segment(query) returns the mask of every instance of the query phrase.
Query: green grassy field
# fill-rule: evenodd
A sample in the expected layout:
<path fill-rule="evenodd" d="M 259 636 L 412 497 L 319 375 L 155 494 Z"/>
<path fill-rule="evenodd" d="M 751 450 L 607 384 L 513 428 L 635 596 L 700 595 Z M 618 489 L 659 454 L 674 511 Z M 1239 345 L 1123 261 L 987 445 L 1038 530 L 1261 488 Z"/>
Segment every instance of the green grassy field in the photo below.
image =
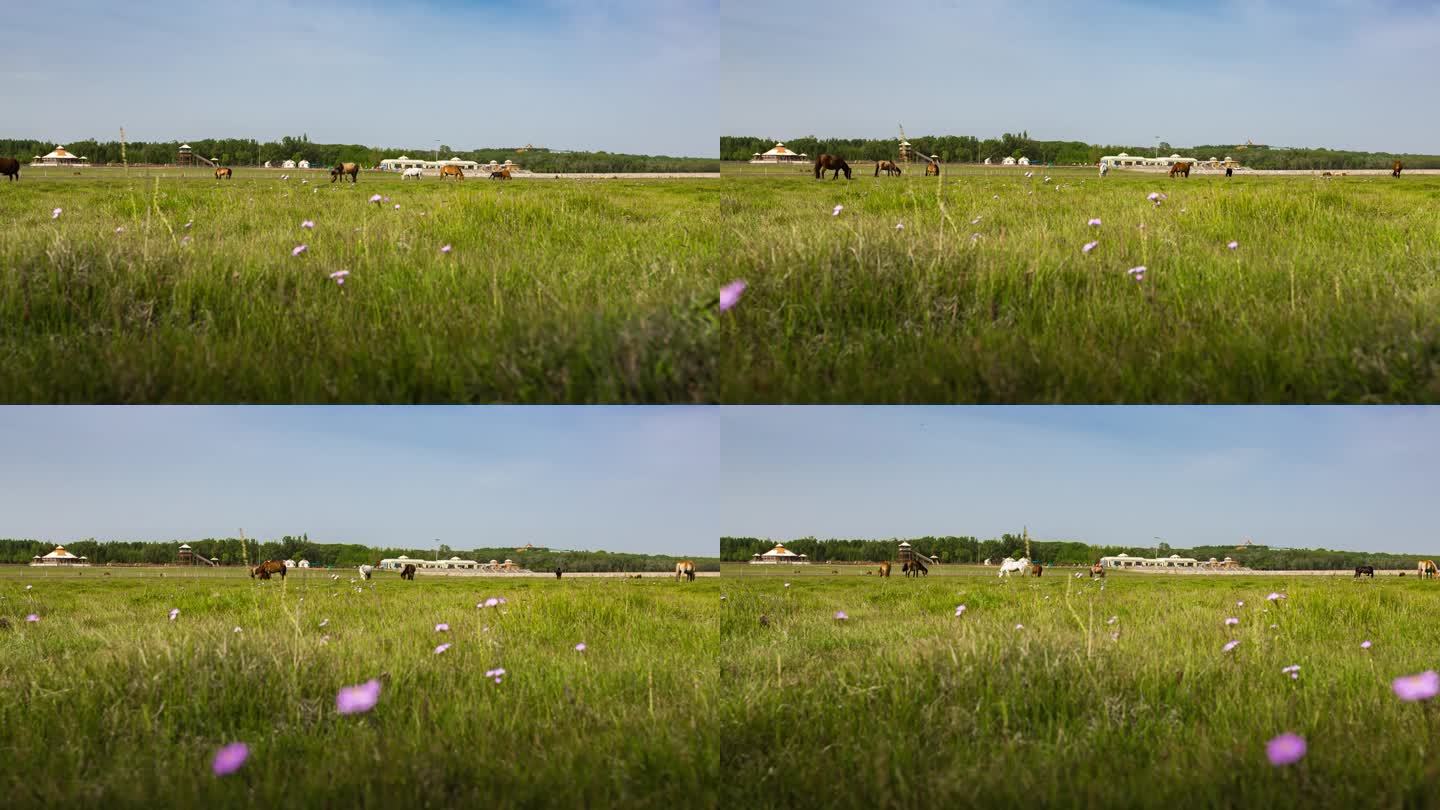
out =
<path fill-rule="evenodd" d="M 348 570 L 337 583 L 322 571 L 261 584 L 237 569 L 199 576 L 64 571 L 41 574 L 12 570 L 0 572 L 0 731 L 0 788 L 5 808 L 108 807 L 637 807 L 715 807 L 720 742 L 715 722 L 718 580 L 528 579 L 420 579 L 403 583 L 392 573 L 352 586 Z M 377 705 L 367 713 L 340 715 L 337 690 L 377 678 L 383 683 Z M 248 743 L 251 756 L 236 773 L 217 777 L 210 760 L 221 746 L 237 741 Z M 508 600 L 498 607 L 476 608 L 492 595 Z M 506 671 L 498 685 L 483 673 L 496 667 Z"/>
<path fill-rule="evenodd" d="M 840 808 L 983 807 L 1433 807 L 1440 803 L 1440 705 L 1402 702 L 1392 690 L 1392 679 L 1436 668 L 1440 629 L 1434 621 L 1440 585 L 1412 578 L 1111 575 L 1104 587 L 1053 568 L 1041 579 L 997 580 L 994 570 L 945 566 L 948 575 L 916 580 L 860 576 L 865 569 L 816 565 L 802 573 L 724 565 L 722 582 L 720 708 L 724 781 L 720 801 L 726 807 L 822 806 Z M 1287 731 L 1305 737 L 1309 751 L 1297 764 L 1276 768 L 1267 760 L 1266 742 Z M 1298 680 L 1281 670 L 1299 664 Z M 1267 602 L 1272 590 L 1288 598 Z"/>
<path fill-rule="evenodd" d="M 0 400 L 15 402 L 696 402 L 713 400 L 720 230 L 717 180 L 407 181 L 367 172 L 355 186 L 330 183 L 327 172 L 237 172 L 235 181 L 217 182 L 206 172 L 146 174 L 92 168 L 81 177 L 24 172 L 19 183 L 0 182 L 0 360 Z M 349 270 L 342 287 L 330 275 Z"/>
<path fill-rule="evenodd" d="M 938 182 L 913 169 L 901 178 L 873 178 L 868 164 L 852 180 L 814 180 L 805 167 L 765 173 L 726 163 L 720 205 L 727 235 L 724 276 L 749 283 L 742 300 L 721 319 L 719 400 L 723 402 L 960 402 L 1108 403 L 1434 402 L 1440 395 L 1440 177 L 1189 177 L 1114 172 L 1102 181 L 1089 169 L 1033 170 L 948 169 Z M 1146 198 L 1153 191 L 1169 195 L 1157 208 Z M 1142 282 L 1126 271 L 1146 266 Z"/>

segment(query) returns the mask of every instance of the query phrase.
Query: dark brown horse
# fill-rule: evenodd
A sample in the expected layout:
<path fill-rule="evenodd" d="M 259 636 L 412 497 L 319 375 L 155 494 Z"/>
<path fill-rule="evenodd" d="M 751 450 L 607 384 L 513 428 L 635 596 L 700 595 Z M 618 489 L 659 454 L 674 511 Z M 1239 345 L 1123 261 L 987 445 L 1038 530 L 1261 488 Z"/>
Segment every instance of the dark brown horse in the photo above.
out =
<path fill-rule="evenodd" d="M 1363 575 L 1368 576 L 1373 579 L 1375 574 L 1373 566 L 1367 565 L 1363 565 L 1355 567 L 1355 578 L 1359 578 Z"/>
<path fill-rule="evenodd" d="M 1187 178 L 1189 175 L 1192 163 L 1183 161 L 1174 164 L 1170 169 L 1169 176 L 1172 178 L 1179 174 Z"/>
<path fill-rule="evenodd" d="M 13 158 L 0 158 L 0 175 L 7 175 L 12 182 L 18 179 L 20 169 L 20 165 L 19 161 Z"/>
<path fill-rule="evenodd" d="M 928 576 L 928 568 L 920 559 L 912 559 L 902 564 L 902 572 L 905 576 L 910 577 Z"/>
<path fill-rule="evenodd" d="M 816 160 L 814 170 L 815 179 L 820 179 L 824 171 L 833 170 L 832 180 L 837 178 L 842 170 L 849 181 L 852 177 L 852 171 L 846 162 L 840 157 L 827 154 L 820 154 Z"/>
<path fill-rule="evenodd" d="M 938 162 L 931 161 L 926 165 L 925 176 L 940 176 L 940 167 Z"/>
<path fill-rule="evenodd" d="M 263 580 L 269 580 L 272 574 L 278 573 L 283 580 L 286 576 L 287 568 L 281 560 L 270 560 L 254 567 L 250 573 L 251 578 L 259 578 Z"/>
<path fill-rule="evenodd" d="M 215 170 L 215 180 L 224 179 L 228 180 L 232 179 L 232 169 L 225 167 L 217 167 Z"/>
<path fill-rule="evenodd" d="M 331 169 L 332 184 L 344 175 L 348 175 L 353 183 L 358 182 L 358 176 L 359 168 L 358 164 L 346 162 L 338 164 Z"/>
<path fill-rule="evenodd" d="M 415 565 L 411 564 L 406 564 L 401 571 L 400 578 L 403 580 L 414 580 L 416 571 Z"/>
<path fill-rule="evenodd" d="M 493 180 L 497 179 L 508 180 L 512 177 L 510 170 L 507 168 L 503 168 L 497 171 L 492 171 L 489 178 Z"/>
<path fill-rule="evenodd" d="M 1395 160 L 1392 169 L 1392 176 L 1398 178 L 1401 174 L 1403 167 L 1401 160 Z"/>
<path fill-rule="evenodd" d="M 1041 577 L 1044 569 L 1042 565 L 1038 563 L 1034 563 L 1031 567 L 1031 575 L 1035 577 Z"/>
<path fill-rule="evenodd" d="M 901 169 L 894 162 L 887 160 L 881 160 L 876 163 L 874 176 L 878 177 L 879 173 L 883 170 L 889 176 L 898 176 L 902 174 Z"/>

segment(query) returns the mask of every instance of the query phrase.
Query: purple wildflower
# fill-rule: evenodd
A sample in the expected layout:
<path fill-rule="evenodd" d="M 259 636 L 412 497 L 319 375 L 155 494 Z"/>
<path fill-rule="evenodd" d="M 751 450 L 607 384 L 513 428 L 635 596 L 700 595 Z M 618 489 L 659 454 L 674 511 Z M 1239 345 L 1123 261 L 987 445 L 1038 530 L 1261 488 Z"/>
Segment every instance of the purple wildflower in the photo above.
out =
<path fill-rule="evenodd" d="M 747 283 L 742 280 L 735 280 L 730 283 L 725 285 L 720 288 L 719 304 L 720 311 L 725 311 L 735 306 L 739 301 L 743 293 L 747 287 Z"/>
<path fill-rule="evenodd" d="M 963 604 L 956 606 L 955 612 L 955 616 L 959 617 L 963 615 L 967 609 L 967 606 Z"/>
<path fill-rule="evenodd" d="M 832 212 L 832 216 L 838 216 L 841 212 L 843 210 L 844 206 L 838 203 L 834 208 Z"/>
<path fill-rule="evenodd" d="M 451 252 L 453 248 L 450 244 L 445 244 L 447 245 L 442 246 L 440 250 L 442 253 L 447 254 Z"/>
<path fill-rule="evenodd" d="M 292 256 L 297 257 L 308 250 L 308 246 L 305 244 L 301 244 L 292 249 Z"/>
<path fill-rule="evenodd" d="M 32 623 L 37 623 L 40 621 L 40 617 L 36 614 L 33 613 L 26 616 L 26 621 Z"/>
<path fill-rule="evenodd" d="M 452 646 L 451 643 L 443 643 L 434 648 L 434 654 L 438 655 L 444 652 Z"/>
<path fill-rule="evenodd" d="M 587 645 L 583 642 L 580 642 L 575 645 L 574 649 L 578 652 L 583 652 L 587 649 Z"/>
<path fill-rule="evenodd" d="M 1232 241 L 1227 244 L 1228 249 L 1233 250 L 1237 250 L 1239 245 L 1238 241 Z"/>
<path fill-rule="evenodd" d="M 338 285 L 343 285 L 347 276 L 349 275 L 350 271 L 346 270 L 341 270 L 330 274 L 329 277 L 335 280 Z"/>
<path fill-rule="evenodd" d="M 379 679 L 372 679 L 364 683 L 341 688 L 337 694 L 336 703 L 337 711 L 341 714 L 350 714 L 366 712 L 373 708 L 378 701 L 381 685 Z"/>
<path fill-rule="evenodd" d="M 1392 683 L 1392 688 L 1396 695 L 1403 701 L 1411 702 L 1430 699 L 1440 692 L 1440 674 L 1433 670 L 1428 670 L 1417 675 L 1397 677 Z"/>
<path fill-rule="evenodd" d="M 497 668 L 486 671 L 485 676 L 488 678 L 493 678 L 495 683 L 501 683 L 502 677 L 506 674 L 506 670 L 503 668 Z"/>
<path fill-rule="evenodd" d="M 57 207 L 52 210 L 52 220 L 58 219 L 63 212 L 63 208 Z"/>
<path fill-rule="evenodd" d="M 1082 252 L 1086 254 L 1090 252 L 1096 247 L 1098 246 L 1098 240 L 1089 242 L 1082 246 Z"/>
<path fill-rule="evenodd" d="M 447 632 L 450 630 L 450 626 L 446 623 L 439 623 L 435 625 L 435 632 Z"/>
<path fill-rule="evenodd" d="M 1093 218 L 1088 221 L 1088 225 L 1095 227 L 1101 226 L 1102 222 L 1101 218 Z"/>
<path fill-rule="evenodd" d="M 1126 272 L 1137 281 L 1143 281 L 1146 270 L 1146 266 L 1140 266 L 1130 269 Z"/>
<path fill-rule="evenodd" d="M 233 773 L 241 767 L 248 757 L 249 753 L 248 746 L 242 742 L 236 742 L 224 746 L 217 751 L 212 761 L 212 771 L 217 776 L 223 776 Z"/>
<path fill-rule="evenodd" d="M 1225 644 L 1222 648 L 1222 652 L 1230 652 L 1241 643 L 1237 640 L 1231 640 Z"/>
<path fill-rule="evenodd" d="M 178 608 L 172 608 L 169 612 L 169 619 L 174 622 L 178 616 L 180 612 Z"/>
<path fill-rule="evenodd" d="M 313 229 L 315 225 L 314 221 L 308 220 L 303 220 L 300 227 L 304 229 Z"/>
<path fill-rule="evenodd" d="M 837 620 L 847 620 L 848 616 L 843 610 L 835 612 L 834 617 Z"/>
<path fill-rule="evenodd" d="M 382 198 L 380 194 L 374 194 L 369 200 L 370 203 L 379 203 Z"/>
<path fill-rule="evenodd" d="M 1306 740 L 1296 734 L 1287 732 L 1268 741 L 1266 745 L 1266 754 L 1269 761 L 1273 766 L 1285 766 L 1295 763 L 1305 756 L 1307 748 Z"/>
<path fill-rule="evenodd" d="M 1369 640 L 1364 640 L 1360 645 L 1361 649 L 1365 649 L 1367 650 L 1371 648 L 1372 644 Z"/>
<path fill-rule="evenodd" d="M 1236 625 L 1239 623 L 1239 619 L 1235 617 L 1227 617 L 1224 621 L 1225 625 L 1230 626 Z"/>

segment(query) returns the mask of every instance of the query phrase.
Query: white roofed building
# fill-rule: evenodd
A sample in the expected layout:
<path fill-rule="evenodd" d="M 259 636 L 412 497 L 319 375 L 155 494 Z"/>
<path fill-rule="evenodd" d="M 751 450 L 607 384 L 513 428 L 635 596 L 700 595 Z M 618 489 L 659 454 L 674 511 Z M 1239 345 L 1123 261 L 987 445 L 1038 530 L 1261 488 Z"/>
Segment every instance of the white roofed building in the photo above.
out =
<path fill-rule="evenodd" d="M 808 160 L 808 156 L 803 153 L 796 153 L 786 147 L 783 143 L 777 142 L 774 147 L 767 151 L 754 156 L 750 162 L 763 164 L 770 163 L 791 163 L 804 162 Z"/>
<path fill-rule="evenodd" d="M 43 166 L 72 166 L 87 165 L 87 159 L 82 156 L 76 156 L 68 152 L 64 146 L 57 145 L 53 151 L 42 157 L 36 158 L 32 165 Z"/>
<path fill-rule="evenodd" d="M 87 558 L 82 556 L 77 556 L 66 550 L 62 546 L 58 546 L 51 552 L 42 556 L 38 555 L 32 558 L 30 566 L 63 566 L 67 567 L 86 566 L 90 564 Z"/>
<path fill-rule="evenodd" d="M 772 550 L 763 554 L 752 555 L 751 564 L 809 564 L 810 560 L 803 554 L 798 554 L 786 548 L 781 544 L 777 544 Z"/>

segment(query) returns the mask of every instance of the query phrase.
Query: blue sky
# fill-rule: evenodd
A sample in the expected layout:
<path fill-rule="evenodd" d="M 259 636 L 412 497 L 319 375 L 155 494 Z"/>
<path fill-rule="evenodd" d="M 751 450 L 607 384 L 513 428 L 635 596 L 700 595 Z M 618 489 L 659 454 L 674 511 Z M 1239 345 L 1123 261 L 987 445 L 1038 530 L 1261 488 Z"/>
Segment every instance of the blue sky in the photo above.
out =
<path fill-rule="evenodd" d="M 456 549 L 530 542 L 540 546 L 711 556 L 719 552 L 712 502 L 718 483 L 718 415 L 713 408 L 655 407 L 520 407 L 412 408 L 275 407 L 5 407 L 0 417 L 0 538 L 169 539 L 233 535 L 243 527 L 248 537 L 265 539 L 307 532 L 312 540 L 430 548 L 436 538 Z"/>
<path fill-rule="evenodd" d="M 7 6 L 0 71 L 5 100 L 0 137 L 49 139 L 61 143 L 80 138 L 115 139 L 122 124 L 132 140 L 190 140 L 208 137 L 250 137 L 264 140 L 307 133 L 313 141 L 416 148 L 442 143 L 457 148 L 523 145 L 693 156 L 718 155 L 715 103 L 720 51 L 715 29 L 720 0 L 531 0 L 525 3 L 442 0 L 255 0 L 239 3 L 149 0 L 116 4 L 107 0 L 56 0 L 32 7 Z"/>
<path fill-rule="evenodd" d="M 784 539 L 804 536 L 880 538 L 951 534 L 992 538 L 1027 525 L 1033 537 L 1122 545 L 1152 545 L 1156 536 L 1177 547 L 1237 542 L 1246 537 L 1276 546 L 1434 553 L 1440 546 L 1440 501 L 1434 494 L 1440 475 L 1440 408 L 1358 407 L 867 407 L 722 409 L 722 535 Z"/>
<path fill-rule="evenodd" d="M 908 135 L 965 134 L 988 137 L 1027 129 L 1033 138 L 1151 146 L 1157 137 L 1174 145 L 1244 143 L 1440 153 L 1440 105 L 1434 104 L 1434 79 L 1440 72 L 1440 3 L 1411 0 L 1216 0 L 1212 2 L 1142 2 L 1138 0 L 896 0 L 880 5 L 858 0 L 726 0 L 720 9 L 723 59 L 719 109 L 722 134 L 773 137 L 892 137 L 901 123 Z"/>

